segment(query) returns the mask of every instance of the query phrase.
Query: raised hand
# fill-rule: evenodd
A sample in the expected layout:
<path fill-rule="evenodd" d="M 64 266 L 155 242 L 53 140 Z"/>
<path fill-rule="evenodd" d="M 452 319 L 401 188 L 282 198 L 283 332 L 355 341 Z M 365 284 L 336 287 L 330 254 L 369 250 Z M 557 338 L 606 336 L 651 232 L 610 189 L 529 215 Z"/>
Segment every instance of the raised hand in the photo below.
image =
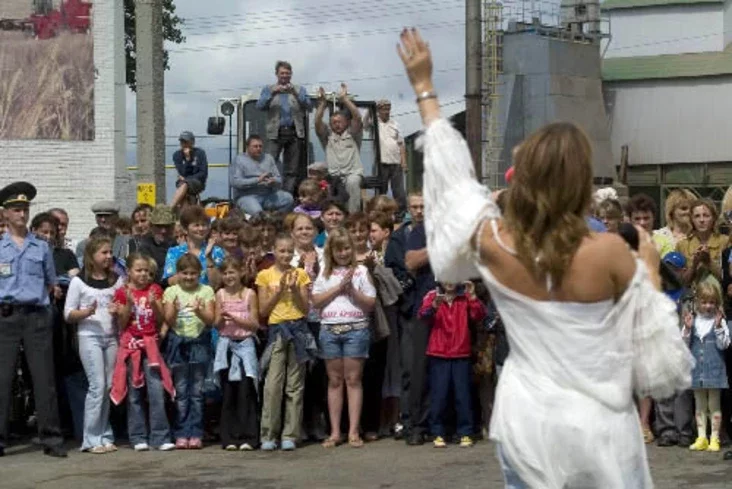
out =
<path fill-rule="evenodd" d="M 352 287 L 352 281 L 354 274 L 354 270 L 352 267 L 344 276 L 341 281 L 340 285 L 343 292 L 350 292 L 350 291 Z"/>
<path fill-rule="evenodd" d="M 471 297 L 471 299 L 475 297 L 475 285 L 472 281 L 468 281 L 464 283 L 465 287 L 466 293 L 467 294 L 470 299 Z"/>
<path fill-rule="evenodd" d="M 116 302 L 113 301 L 109 303 L 108 308 L 107 308 L 110 315 L 114 316 L 119 315 L 122 309 L 122 306 Z"/>
<path fill-rule="evenodd" d="M 715 322 L 715 328 L 718 328 L 716 329 L 722 328 L 722 326 L 724 319 L 724 314 L 723 309 L 719 308 L 716 315 Z"/>
<path fill-rule="evenodd" d="M 195 298 L 190 304 L 192 311 L 195 315 L 199 315 L 203 312 L 204 306 L 203 301 L 199 298 Z"/>
<path fill-rule="evenodd" d="M 348 96 L 348 91 L 347 86 L 345 83 L 341 83 L 341 88 L 338 95 L 339 99 L 342 100 L 346 99 Z"/>
<path fill-rule="evenodd" d="M 86 308 L 87 317 L 93 316 L 96 312 L 98 305 L 96 300 L 91 303 L 89 307 Z"/>
<path fill-rule="evenodd" d="M 660 256 L 654 243 L 649 233 L 644 229 L 639 226 L 635 226 L 638 233 L 638 255 L 645 263 L 649 270 L 658 270 L 660 265 Z"/>
<path fill-rule="evenodd" d="M 294 293 L 297 289 L 297 274 L 294 270 L 289 273 L 289 276 L 287 284 L 289 289 Z"/>
<path fill-rule="evenodd" d="M 322 102 L 325 102 L 326 100 L 326 94 L 324 89 L 321 85 L 318 90 L 318 100 Z"/>
<path fill-rule="evenodd" d="M 688 311 L 687 310 L 684 314 L 683 319 L 684 326 L 686 329 L 690 329 L 693 325 L 693 315 Z"/>
<path fill-rule="evenodd" d="M 432 89 L 432 81 L 433 65 L 430 50 L 428 45 L 421 37 L 417 29 L 413 28 L 409 29 L 404 28 L 400 36 L 401 44 L 397 44 L 397 50 L 407 72 L 410 82 L 415 90 L 418 94 Z"/>

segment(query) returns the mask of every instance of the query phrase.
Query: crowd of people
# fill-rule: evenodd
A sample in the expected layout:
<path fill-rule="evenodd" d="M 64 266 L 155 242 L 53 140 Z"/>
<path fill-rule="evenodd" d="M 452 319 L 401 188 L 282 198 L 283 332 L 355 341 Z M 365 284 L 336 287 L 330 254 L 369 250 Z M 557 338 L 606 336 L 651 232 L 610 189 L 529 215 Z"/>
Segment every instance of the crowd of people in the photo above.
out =
<path fill-rule="evenodd" d="M 490 419 L 495 382 L 509 350 L 498 313 L 480 283 L 435 283 L 426 249 L 423 197 L 418 193 L 409 194 L 407 218 L 400 220 L 397 201 L 381 194 L 368 202 L 365 211 L 350 213 L 339 200 L 323 200 L 322 188 L 310 179 L 300 185 L 312 197 L 289 213 L 265 211 L 251 218 L 234 208 L 226 218 L 212 220 L 201 206 L 184 206 L 178 217 L 169 206 L 138 206 L 127 220 L 114 202 L 99 202 L 92 207 L 98 224 L 80 244 L 66 238 L 69 219 L 63 208 L 35 214 L 29 230 L 51 248 L 56 278 L 50 299 L 53 309 L 55 383 L 64 433 L 82 440 L 81 450 L 102 454 L 115 450 L 114 438 L 127 437 L 135 450 L 200 448 L 205 440 L 218 440 L 224 449 L 292 449 L 305 440 L 315 440 L 330 448 L 346 441 L 354 447 L 387 436 L 404 437 L 411 446 L 423 443 L 428 435 L 440 448 L 454 435 L 463 447 L 485 433 Z M 597 191 L 592 215 L 611 232 L 623 234 L 628 222 L 651 232 L 665 264 L 664 290 L 679 306 L 679 330 L 697 359 L 692 390 L 661 401 L 637 400 L 646 441 L 716 451 L 729 442 L 728 347 L 730 342 L 725 310 L 732 294 L 728 238 L 717 230 L 717 205 L 686 190 L 673 190 L 665 201 L 665 228 L 652 230 L 659 217 L 654 200 L 640 193 L 622 204 L 611 188 Z M 3 226 L 12 229 L 9 214 L 17 203 L 6 199 Z M 25 365 L 33 345 L 24 343 Z M 127 423 L 120 422 L 119 410 L 127 410 Z M 19 410 L 14 416 L 37 413 Z"/>
<path fill-rule="evenodd" d="M 720 446 L 729 445 L 732 401 L 729 390 L 729 377 L 732 373 L 732 354 L 729 350 L 730 336 L 727 319 L 732 303 L 732 286 L 730 255 L 732 247 L 729 236 L 732 222 L 732 191 L 728 191 L 721 205 L 724 212 L 711 200 L 697 197 L 690 189 L 674 189 L 665 198 L 663 214 L 665 227 L 653 230 L 660 217 L 657 205 L 652 198 L 644 194 L 633 195 L 623 207 L 611 189 L 598 192 L 596 199 L 596 217 L 601 220 L 610 232 L 625 233 L 624 223 L 632 223 L 650 233 L 662 259 L 665 293 L 677 304 L 680 330 L 697 363 L 692 373 L 692 390 L 680 393 L 669 399 L 653 401 L 649 398 L 639 400 L 641 422 L 646 443 L 656 440 L 659 446 L 679 445 L 697 451 L 720 452 Z M 725 457 L 732 460 L 732 452 L 728 452 Z M 655 427 L 650 421 L 655 413 Z"/>
<path fill-rule="evenodd" d="M 390 188 L 403 214 L 406 209 L 404 174 L 407 170 L 406 153 L 403 135 L 398 124 L 391 116 L 391 102 L 385 98 L 376 102 L 376 125 L 368 108 L 364 115 L 356 105 L 345 84 L 332 97 L 334 107 L 329 109 L 328 96 L 321 86 L 318 91 L 314 120 L 315 133 L 325 153 L 325 161 L 308 165 L 303 156 L 306 132 L 306 116 L 312 109 L 312 102 L 304 87 L 292 83 L 292 65 L 285 61 L 278 61 L 275 67 L 276 83 L 264 87 L 255 106 L 265 113 L 265 134 L 249 134 L 245 142 L 245 151 L 237 155 L 229 170 L 229 184 L 234 204 L 250 216 L 255 216 L 263 211 L 290 211 L 296 201 L 306 209 L 313 204 L 310 184 L 302 189 L 301 184 L 307 179 L 315 179 L 328 196 L 343 203 L 350 213 L 362 210 L 363 190 L 365 183 L 361 149 L 364 130 L 375 130 L 379 138 L 377 167 L 374 172 L 378 176 L 380 192 L 386 194 Z M 206 187 L 208 175 L 208 164 L 205 151 L 195 145 L 195 136 L 189 131 L 184 131 L 179 136 L 180 149 L 173 154 L 173 161 L 177 172 L 176 191 L 171 203 L 175 210 L 186 203 L 197 203 Z"/>
<path fill-rule="evenodd" d="M 203 207 L 185 204 L 178 213 L 168 206 L 138 206 L 127 219 L 114 202 L 100 202 L 91 207 L 98 225 L 79 244 L 67 238 L 69 215 L 61 208 L 35 214 L 28 229 L 35 243 L 47 245 L 52 261 L 43 283 L 52 288 L 46 300 L 52 307 L 53 350 L 43 367 L 53 367 L 55 381 L 44 389 L 58 392 L 58 413 L 40 413 L 39 406 L 57 404 L 41 396 L 21 410 L 15 402 L 11 428 L 20 433 L 31 415 L 46 436 L 72 436 L 81 441 L 81 450 L 99 454 L 117 450 L 115 440 L 126 438 L 135 450 L 201 448 L 204 442 L 217 442 L 227 450 L 291 450 L 308 439 L 329 448 L 345 443 L 357 447 L 386 436 L 405 437 L 410 445 L 421 444 L 432 433 L 435 446 L 445 446 L 452 435 L 466 447 L 488 427 L 493 381 L 493 350 L 497 320 L 490 315 L 485 290 L 473 284 L 435 284 L 426 253 L 423 199 L 419 193 L 409 194 L 407 217 L 401 220 L 398 202 L 384 195 L 371 198 L 364 211 L 350 213 L 340 200 L 326 198 L 315 180 L 305 180 L 300 189 L 312 190 L 312 201 L 305 200 L 290 213 L 264 211 L 252 217 L 235 208 L 224 218 L 212 220 Z M 31 200 L 36 191 L 28 184 L 18 182 L 4 191 L 6 242 L 24 231 L 29 213 L 27 201 L 15 202 L 18 193 Z M 37 367 L 30 362 L 37 346 L 24 338 L 17 385 L 29 372 L 38 395 Z M 20 300 L 14 290 L 6 289 L 5 301 Z"/>
<path fill-rule="evenodd" d="M 722 223 L 716 204 L 682 189 L 671 192 L 664 202 L 664 228 L 653 230 L 660 217 L 654 199 L 638 193 L 623 203 L 610 188 L 592 193 L 591 146 L 585 134 L 570 123 L 552 124 L 532 135 L 516 149 L 509 189 L 492 195 L 474 179 L 466 144 L 441 116 L 432 83 L 430 51 L 415 30 L 404 30 L 399 51 L 414 89 L 426 129 L 424 193 L 408 194 L 404 219 L 398 202 L 384 195 L 356 202 L 345 177 L 346 201 L 327 193 L 327 184 L 312 175 L 298 184 L 300 200 L 268 211 L 264 196 L 213 220 L 203 207 L 189 201 L 192 173 L 182 173 L 174 206 L 138 206 L 127 220 L 113 201 L 92 206 L 98 224 L 80 244 L 66 238 L 70 218 L 61 207 L 29 217 L 35 187 L 19 181 L 0 190 L 4 231 L 0 252 L 0 455 L 9 441 L 10 391 L 22 399 L 31 380 L 35 403 L 13 403 L 13 417 L 24 426 L 34 417 L 45 454 L 64 457 L 63 435 L 76 437 L 86 453 L 109 454 L 126 438 L 135 451 L 203 448 L 204 443 L 218 443 L 224 450 L 293 450 L 308 440 L 330 450 L 344 443 L 356 449 L 384 437 L 406 438 L 407 445 L 470 446 L 490 428 L 509 487 L 648 487 L 651 482 L 642 442 L 717 453 L 729 440 L 731 399 L 729 393 L 730 336 L 726 318 L 732 296 L 730 229 L 732 190 L 725 199 Z M 324 145 L 341 155 L 355 143 L 345 129 L 364 124 L 353 115 L 317 128 Z M 268 133 L 287 153 L 292 133 L 275 124 Z M 250 137 L 247 155 L 257 164 L 263 140 Z M 272 91 L 297 99 L 301 93 L 281 80 Z M 272 185 L 273 171 L 258 175 L 259 184 Z M 561 193 L 546 185 L 546 179 L 564 183 Z M 281 120 L 292 116 L 291 109 L 277 113 Z M 599 438 L 594 451 L 580 450 Z M 313 171 L 332 171 L 332 162 Z M 14 363 L 22 342 L 20 368 Z M 350 106 L 345 86 L 340 97 Z"/>

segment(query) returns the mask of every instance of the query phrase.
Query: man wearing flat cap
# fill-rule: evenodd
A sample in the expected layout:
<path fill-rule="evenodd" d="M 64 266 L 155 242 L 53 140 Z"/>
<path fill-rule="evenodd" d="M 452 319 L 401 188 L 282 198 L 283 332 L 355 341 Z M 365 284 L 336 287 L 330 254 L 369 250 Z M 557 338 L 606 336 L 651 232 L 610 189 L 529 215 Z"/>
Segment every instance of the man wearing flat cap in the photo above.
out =
<path fill-rule="evenodd" d="M 0 190 L 0 205 L 4 206 L 7 223 L 7 231 L 0 239 L 0 456 L 4 455 L 8 437 L 8 423 L 11 387 L 15 372 L 15 365 L 19 346 L 22 341 L 33 382 L 40 440 L 45 454 L 57 457 L 65 457 L 66 453 L 62 446 L 63 440 L 60 429 L 53 357 L 53 347 L 52 314 L 50 306 L 50 294 L 56 282 L 55 270 L 52 252 L 47 243 L 28 232 L 29 207 L 36 194 L 36 187 L 26 182 L 15 182 Z"/>
<path fill-rule="evenodd" d="M 206 182 L 208 175 L 208 165 L 207 156 L 204 150 L 195 146 L 195 137 L 191 131 L 183 131 L 179 137 L 180 149 L 173 154 L 173 162 L 178 173 L 176 184 L 177 189 L 173 197 L 171 205 L 174 209 L 182 205 L 188 201 L 196 201 L 198 196 L 205 190 Z"/>
<path fill-rule="evenodd" d="M 94 204 L 91 209 L 95 216 L 96 223 L 98 227 L 107 230 L 110 235 L 113 239 L 112 251 L 115 258 L 120 259 L 125 259 L 127 255 L 129 239 L 127 236 L 117 235 L 116 230 L 116 224 L 119 217 L 119 207 L 114 201 L 101 201 Z M 80 264 L 83 265 L 84 252 L 89 239 L 83 239 L 76 248 L 76 254 Z"/>

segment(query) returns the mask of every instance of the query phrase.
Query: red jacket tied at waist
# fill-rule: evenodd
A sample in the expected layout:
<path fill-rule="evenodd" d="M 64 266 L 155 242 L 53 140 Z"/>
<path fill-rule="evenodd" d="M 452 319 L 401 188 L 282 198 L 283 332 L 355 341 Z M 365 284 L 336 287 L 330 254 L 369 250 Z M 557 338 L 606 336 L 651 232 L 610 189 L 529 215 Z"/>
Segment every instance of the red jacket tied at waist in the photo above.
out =
<path fill-rule="evenodd" d="M 130 359 L 132 371 L 132 386 L 139 389 L 145 385 L 145 378 L 142 366 L 143 351 L 147 358 L 149 367 L 160 369 L 161 378 L 164 389 L 173 397 L 175 397 L 175 390 L 171 374 L 163 359 L 157 344 L 157 335 L 147 335 L 136 338 L 129 329 L 123 332 L 120 340 L 120 344 L 113 374 L 112 385 L 110 396 L 115 405 L 119 405 L 124 399 L 128 393 L 127 378 L 127 359 Z"/>
<path fill-rule="evenodd" d="M 450 305 L 446 300 L 435 310 L 432 305 L 437 294 L 434 290 L 426 295 L 419 310 L 419 317 L 432 325 L 427 351 L 427 355 L 445 358 L 465 358 L 471 356 L 471 339 L 469 323 L 482 321 L 486 315 L 486 308 L 479 300 L 462 295 L 456 296 Z"/>

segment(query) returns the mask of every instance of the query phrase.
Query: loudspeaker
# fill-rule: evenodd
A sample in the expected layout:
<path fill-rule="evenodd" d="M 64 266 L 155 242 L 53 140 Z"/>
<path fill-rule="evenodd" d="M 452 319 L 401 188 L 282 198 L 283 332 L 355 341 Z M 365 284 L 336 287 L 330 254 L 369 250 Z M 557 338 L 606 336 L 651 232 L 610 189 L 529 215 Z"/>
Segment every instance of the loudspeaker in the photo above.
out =
<path fill-rule="evenodd" d="M 220 116 L 213 117 L 209 117 L 208 119 L 207 134 L 212 135 L 221 135 L 224 133 L 225 125 L 225 118 Z"/>

